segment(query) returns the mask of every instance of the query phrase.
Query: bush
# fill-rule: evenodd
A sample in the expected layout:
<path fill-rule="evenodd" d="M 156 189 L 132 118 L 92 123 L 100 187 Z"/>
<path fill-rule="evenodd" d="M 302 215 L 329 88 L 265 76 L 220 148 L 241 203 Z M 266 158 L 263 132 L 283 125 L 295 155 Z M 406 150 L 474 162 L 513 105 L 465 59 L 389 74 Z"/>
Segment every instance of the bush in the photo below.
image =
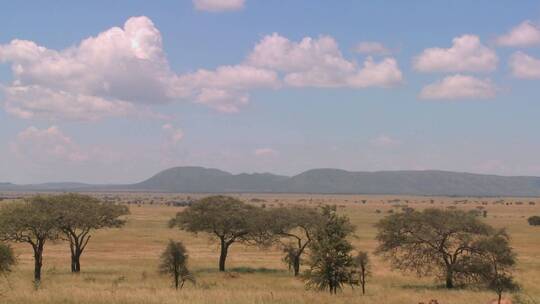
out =
<path fill-rule="evenodd" d="M 159 266 L 159 270 L 161 274 L 169 275 L 173 280 L 175 288 L 178 289 L 183 287 L 185 282 L 188 281 L 195 283 L 195 279 L 192 273 L 188 270 L 187 266 L 187 262 L 188 258 L 187 251 L 184 245 L 180 242 L 175 242 L 170 240 L 165 250 L 161 256 L 161 262 Z"/>
<path fill-rule="evenodd" d="M 528 221 L 529 225 L 534 226 L 539 226 L 540 224 L 540 216 L 532 216 L 528 218 Z"/>
<path fill-rule="evenodd" d="M 10 272 L 13 265 L 15 265 L 16 261 L 12 248 L 8 245 L 0 243 L 0 274 L 4 274 Z"/>

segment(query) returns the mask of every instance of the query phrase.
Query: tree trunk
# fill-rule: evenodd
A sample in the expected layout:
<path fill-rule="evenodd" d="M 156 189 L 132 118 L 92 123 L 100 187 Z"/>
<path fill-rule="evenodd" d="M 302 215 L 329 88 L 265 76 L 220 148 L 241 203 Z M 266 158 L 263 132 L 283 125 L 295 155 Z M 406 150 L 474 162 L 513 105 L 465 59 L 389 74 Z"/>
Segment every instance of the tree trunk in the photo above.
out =
<path fill-rule="evenodd" d="M 453 272 L 452 269 L 447 269 L 446 278 L 446 288 L 450 289 L 454 288 L 453 276 Z"/>
<path fill-rule="evenodd" d="M 298 276 L 300 271 L 300 255 L 295 255 L 294 258 L 293 262 L 293 266 L 294 276 Z"/>
<path fill-rule="evenodd" d="M 498 294 L 498 304 L 501 304 L 502 297 L 502 293 L 500 291 Z"/>
<path fill-rule="evenodd" d="M 219 261 L 219 270 L 220 272 L 224 272 L 225 270 L 225 266 L 228 250 L 230 243 L 225 242 L 225 240 L 223 239 L 221 239 L 221 251 Z"/>
<path fill-rule="evenodd" d="M 179 274 L 176 270 L 176 273 L 174 275 L 175 283 L 175 287 L 177 291 L 179 287 Z"/>
<path fill-rule="evenodd" d="M 91 236 L 88 235 L 89 231 L 90 230 L 86 230 L 79 234 L 72 230 L 64 231 L 68 238 L 70 243 L 71 257 L 71 273 L 80 273 L 81 269 L 80 258 Z"/>
<path fill-rule="evenodd" d="M 34 282 L 36 286 L 40 284 L 41 278 L 42 261 L 43 255 L 43 245 L 45 245 L 41 242 L 37 242 L 39 243 L 34 247 Z"/>
<path fill-rule="evenodd" d="M 34 281 L 35 283 L 39 283 L 41 279 L 41 274 L 42 262 L 41 257 L 35 257 L 34 277 Z"/>
<path fill-rule="evenodd" d="M 75 253 L 72 253 L 71 258 L 71 272 L 74 273 L 80 273 L 81 268 L 80 263 L 80 259 L 81 253 L 78 249 Z"/>
<path fill-rule="evenodd" d="M 74 273 L 76 272 L 75 259 L 73 253 L 71 256 L 71 272 Z"/>
<path fill-rule="evenodd" d="M 361 274 L 360 281 L 362 289 L 362 293 L 364 296 L 365 292 L 366 276 L 367 276 L 366 272 L 366 268 L 362 263 Z"/>

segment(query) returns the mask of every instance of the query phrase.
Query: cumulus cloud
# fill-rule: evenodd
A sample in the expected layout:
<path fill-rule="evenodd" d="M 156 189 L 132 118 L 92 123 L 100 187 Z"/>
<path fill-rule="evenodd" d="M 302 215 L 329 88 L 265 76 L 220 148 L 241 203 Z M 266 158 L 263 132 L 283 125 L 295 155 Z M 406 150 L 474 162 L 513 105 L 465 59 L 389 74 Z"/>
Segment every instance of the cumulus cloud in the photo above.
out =
<path fill-rule="evenodd" d="M 498 58 L 495 52 L 482 44 L 478 36 L 472 35 L 463 35 L 453 39 L 452 47 L 448 48 L 429 48 L 424 50 L 421 54 L 414 58 L 413 63 L 415 69 L 422 72 L 486 72 L 495 70 L 498 63 Z"/>
<path fill-rule="evenodd" d="M 533 24 L 531 21 L 527 20 L 512 29 L 507 33 L 501 36 L 496 39 L 496 43 L 501 46 L 512 47 L 527 47 L 536 45 L 540 45 L 540 26 Z"/>
<path fill-rule="evenodd" d="M 510 68 L 514 77 L 525 79 L 540 79 L 540 60 L 530 56 L 522 52 L 515 52 L 511 57 L 509 61 Z"/>
<path fill-rule="evenodd" d="M 261 88 L 279 88 L 283 86 L 306 87 L 347 87 L 354 88 L 377 87 L 391 87 L 401 83 L 403 77 L 396 60 L 390 57 L 378 60 L 368 57 L 360 65 L 355 61 L 344 58 L 336 41 L 330 35 L 316 38 L 306 37 L 297 43 L 277 34 L 268 35 L 258 42 L 245 60 L 239 64 L 218 66 L 214 69 L 199 69 L 189 73 L 177 74 L 171 69 L 164 51 L 161 34 L 149 18 L 143 16 L 129 18 L 122 27 L 113 27 L 95 36 L 83 40 L 78 44 L 62 50 L 49 49 L 32 41 L 16 39 L 7 44 L 0 45 L 0 62 L 11 64 L 13 82 L 0 87 L 5 96 L 4 105 L 7 111 L 13 115 L 27 119 L 43 118 L 53 120 L 97 120 L 102 118 L 147 113 L 150 106 L 174 102 L 191 102 L 201 104 L 222 112 L 232 113 L 249 103 L 250 91 Z M 159 116 L 151 113 L 152 117 Z"/>
<path fill-rule="evenodd" d="M 259 157 L 264 157 L 277 156 L 279 152 L 271 148 L 257 148 L 259 149 L 255 149 L 254 154 Z"/>
<path fill-rule="evenodd" d="M 170 67 L 163 49 L 161 34 L 148 17 L 134 17 L 127 20 L 122 28 L 114 27 L 95 36 L 84 40 L 78 45 L 59 51 L 48 49 L 31 41 L 21 40 L 13 40 L 8 44 L 0 45 L 0 62 L 11 63 L 14 81 L 11 85 L 4 87 L 6 98 L 5 104 L 9 112 L 22 118 L 51 117 L 74 119 L 98 119 L 103 117 L 125 115 L 131 111 L 134 105 L 151 105 L 183 100 L 187 100 L 208 105 L 219 110 L 224 109 L 228 112 L 236 110 L 238 106 L 246 103 L 246 90 L 258 87 L 275 86 L 278 81 L 275 72 L 255 67 L 239 65 L 219 67 L 215 70 L 199 70 L 195 72 L 179 75 L 173 72 Z M 221 92 L 220 98 L 209 98 L 209 92 Z"/>
<path fill-rule="evenodd" d="M 395 59 L 389 57 L 377 63 L 371 58 L 367 58 L 360 68 L 356 62 L 344 58 L 336 41 L 331 36 L 321 36 L 317 38 L 306 37 L 297 43 L 275 33 L 265 37 L 256 45 L 246 61 L 248 65 L 275 70 L 284 75 L 284 81 L 286 85 L 298 87 L 357 87 L 361 88 L 373 86 L 384 87 L 394 86 L 402 82 L 402 74 Z"/>
<path fill-rule="evenodd" d="M 18 157 L 36 162 L 52 162 L 56 161 L 69 162 L 79 162 L 88 160 L 88 155 L 73 142 L 71 138 L 67 136 L 56 126 L 52 126 L 46 129 L 41 129 L 31 126 L 17 135 L 16 139 L 11 145 L 11 149 Z"/>
<path fill-rule="evenodd" d="M 237 65 L 233 66 L 221 66 L 214 70 L 209 70 L 201 69 L 193 73 L 180 76 L 177 80 L 182 83 L 182 88 L 190 88 L 191 93 L 195 102 L 206 105 L 219 111 L 229 113 L 238 112 L 240 108 L 249 102 L 249 97 L 248 90 L 258 88 L 275 88 L 279 85 L 279 81 L 277 73 L 273 71 L 245 65 Z"/>
<path fill-rule="evenodd" d="M 402 82 L 402 74 L 398 67 L 397 62 L 394 58 L 386 58 L 380 62 L 376 62 L 369 56 L 364 62 L 363 68 L 359 70 L 355 74 L 348 78 L 348 84 L 352 87 L 359 87 L 359 88 L 375 86 L 382 87 L 390 87 Z"/>
<path fill-rule="evenodd" d="M 214 12 L 229 11 L 235 11 L 244 8 L 245 0 L 193 0 L 194 7 L 198 10 Z"/>
<path fill-rule="evenodd" d="M 425 99 L 483 99 L 495 97 L 498 88 L 488 79 L 480 79 L 470 76 L 458 74 L 456 75 L 449 76 L 438 82 L 428 85 L 421 90 L 420 98 Z"/>
<path fill-rule="evenodd" d="M 95 120 L 107 116 L 124 116 L 130 113 L 136 112 L 132 104 L 121 100 L 107 99 L 97 96 L 87 95 L 57 90 L 37 85 L 19 86 L 14 85 L 4 88 L 5 106 L 7 112 L 16 116 L 27 119 L 35 118 L 36 116 L 54 119 L 59 113 L 66 118 L 76 120 Z"/>
<path fill-rule="evenodd" d="M 390 148 L 398 146 L 401 144 L 401 141 L 384 134 L 381 134 L 372 140 L 371 143 L 373 146 L 383 148 Z"/>
<path fill-rule="evenodd" d="M 370 41 L 366 41 L 358 43 L 354 49 L 357 53 L 363 54 L 374 55 L 381 55 L 386 56 L 392 54 L 392 51 L 381 43 L 380 42 Z"/>

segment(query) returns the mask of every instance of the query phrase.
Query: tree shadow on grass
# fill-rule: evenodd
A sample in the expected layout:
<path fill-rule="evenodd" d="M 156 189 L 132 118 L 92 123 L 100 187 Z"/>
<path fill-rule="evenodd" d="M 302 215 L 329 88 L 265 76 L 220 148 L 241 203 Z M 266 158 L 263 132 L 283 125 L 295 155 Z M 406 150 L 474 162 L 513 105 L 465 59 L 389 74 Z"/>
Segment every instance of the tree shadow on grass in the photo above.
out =
<path fill-rule="evenodd" d="M 230 268 L 225 271 L 228 272 L 234 273 L 251 274 L 257 273 L 268 274 L 280 274 L 287 273 L 287 271 L 286 270 L 278 269 L 273 269 L 262 267 L 257 268 L 247 267 L 233 267 L 235 268 Z M 201 269 L 194 271 L 197 273 L 218 273 L 219 271 L 215 268 L 207 268 L 205 269 Z"/>
<path fill-rule="evenodd" d="M 429 284 L 425 283 L 427 284 L 408 284 L 400 285 L 399 288 L 408 290 L 421 291 L 431 291 L 450 290 L 448 291 L 456 290 L 460 290 L 464 289 L 460 287 L 456 287 L 451 289 L 446 288 L 446 286 L 441 284 Z"/>

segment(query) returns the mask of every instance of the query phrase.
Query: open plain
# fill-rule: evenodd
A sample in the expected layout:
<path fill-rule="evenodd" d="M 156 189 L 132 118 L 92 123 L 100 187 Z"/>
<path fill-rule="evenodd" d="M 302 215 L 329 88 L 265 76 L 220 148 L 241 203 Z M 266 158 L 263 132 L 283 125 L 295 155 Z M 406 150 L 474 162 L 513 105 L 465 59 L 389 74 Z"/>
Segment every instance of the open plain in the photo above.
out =
<path fill-rule="evenodd" d="M 427 302 L 435 298 L 440 304 L 488 303 L 496 294 L 486 290 L 466 289 L 446 290 L 435 278 L 419 278 L 415 275 L 391 270 L 389 264 L 373 254 L 372 276 L 368 282 L 366 295 L 362 295 L 358 287 L 353 289 L 347 286 L 336 296 L 305 289 L 303 281 L 293 276 L 281 260 L 282 254 L 280 247 L 262 248 L 233 244 L 227 263 L 228 272 L 222 273 L 217 272 L 218 250 L 217 243 L 204 234 L 195 235 L 167 227 L 168 220 L 185 207 L 173 206 L 175 202 L 197 199 L 203 195 L 144 193 L 94 193 L 96 197 L 122 204 L 128 204 L 131 212 L 124 228 L 98 231 L 94 234 L 82 259 L 82 272 L 77 275 L 71 274 L 69 267 L 69 248 L 66 242 L 47 243 L 45 250 L 43 280 L 39 289 L 35 291 L 32 281 L 33 260 L 31 248 L 26 244 L 14 244 L 19 263 L 11 274 L 0 280 L 0 295 L 3 303 L 93 303 L 290 303 L 382 303 L 395 304 Z M 540 303 L 540 232 L 538 227 L 529 226 L 526 220 L 529 216 L 540 214 L 540 198 L 479 198 L 337 195 L 283 194 L 232 194 L 244 201 L 267 208 L 297 204 L 315 207 L 325 204 L 336 205 L 340 213 L 348 215 L 356 228 L 355 237 L 351 240 L 356 249 L 373 253 L 377 245 L 375 223 L 391 212 L 400 212 L 405 206 L 419 210 L 429 207 L 487 210 L 486 222 L 498 228 L 507 228 L 511 238 L 511 244 L 518 255 L 517 279 L 522 288 L 521 292 L 511 295 L 514 303 Z M 169 239 L 180 240 L 186 245 L 190 256 L 189 265 L 197 280 L 196 286 L 188 283 L 179 292 L 172 288 L 169 278 L 161 276 L 157 270 L 160 255 Z M 15 196 L 29 195 L 10 193 Z M 3 204 L 11 200 L 4 199 Z"/>

